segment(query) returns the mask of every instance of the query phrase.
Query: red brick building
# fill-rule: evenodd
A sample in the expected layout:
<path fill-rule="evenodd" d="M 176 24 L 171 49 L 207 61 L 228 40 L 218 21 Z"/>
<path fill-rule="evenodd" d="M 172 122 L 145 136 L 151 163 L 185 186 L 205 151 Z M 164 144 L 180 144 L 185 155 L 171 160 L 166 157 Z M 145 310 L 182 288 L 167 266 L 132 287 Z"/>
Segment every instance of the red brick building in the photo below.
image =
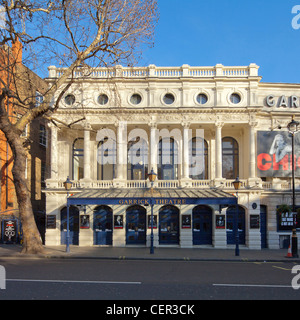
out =
<path fill-rule="evenodd" d="M 34 120 L 29 126 L 27 126 L 20 138 L 24 140 L 28 155 L 26 162 L 26 174 L 28 188 L 31 194 L 32 203 L 33 209 L 42 238 L 44 238 L 44 229 L 45 199 L 42 190 L 46 172 L 47 152 L 47 124 L 44 118 Z M 22 46 L 20 42 L 16 41 L 11 48 L 5 47 L 0 48 L 0 91 L 5 86 L 9 87 L 11 91 L 23 101 L 25 101 L 27 108 L 33 108 L 42 101 L 43 94 L 47 89 L 47 85 L 44 80 L 22 64 Z M 4 134 L 0 129 L 0 177 L 1 181 L 0 196 L 1 201 L 0 206 L 0 219 L 11 218 L 18 219 L 18 206 L 16 198 L 13 178 L 12 174 L 13 160 L 13 156 Z M 14 122 L 26 112 L 26 108 L 19 106 L 16 100 L 11 99 L 7 99 L 6 104 L 6 108 L 12 122 Z M 0 241 L 3 239 L 1 235 Z"/>

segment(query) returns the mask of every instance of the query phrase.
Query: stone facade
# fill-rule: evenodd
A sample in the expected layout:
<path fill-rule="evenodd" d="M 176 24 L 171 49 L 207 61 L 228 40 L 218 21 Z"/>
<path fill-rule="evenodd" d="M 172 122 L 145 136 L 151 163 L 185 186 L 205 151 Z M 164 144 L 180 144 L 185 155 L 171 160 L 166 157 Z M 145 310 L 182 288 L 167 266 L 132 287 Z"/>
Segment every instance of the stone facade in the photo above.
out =
<path fill-rule="evenodd" d="M 158 175 L 153 188 L 173 190 L 183 189 L 190 193 L 197 189 L 221 190 L 235 195 L 232 183 L 238 175 L 243 184 L 238 194 L 238 203 L 244 216 L 241 226 L 244 232 L 242 245 L 251 249 L 283 247 L 283 240 L 292 232 L 280 230 L 276 209 L 281 204 L 292 204 L 291 177 L 265 176 L 258 172 L 258 140 L 258 132 L 284 132 L 293 115 L 299 117 L 300 84 L 264 83 L 258 73 L 259 67 L 254 64 L 243 67 L 226 67 L 220 64 L 213 67 L 162 67 L 126 68 L 119 66 L 109 69 L 79 69 L 75 74 L 75 81 L 66 94 L 56 114 L 57 126 L 51 124 L 51 176 L 46 183 L 46 212 L 56 222 L 46 232 L 46 245 L 61 245 L 64 229 L 61 223 L 61 211 L 66 205 L 66 193 L 63 184 L 68 175 L 74 183 L 71 194 L 79 194 L 84 190 L 112 189 L 116 190 L 149 188 L 151 183 L 145 179 L 152 168 Z M 220 248 L 232 247 L 229 239 L 233 224 L 226 207 L 215 204 L 207 207 L 211 214 L 208 224 L 211 230 L 209 245 L 194 241 L 196 227 L 193 221 L 186 229 L 183 223 L 183 216 L 196 217 L 195 206 L 188 205 L 175 206 L 179 211 L 178 241 L 173 243 L 182 247 L 202 246 Z M 192 175 L 189 151 L 193 148 L 190 140 L 196 136 L 198 130 L 203 133 L 205 154 L 202 175 Z M 89 228 L 82 228 L 79 220 L 79 245 L 97 245 L 94 221 L 95 204 L 79 207 L 79 216 L 89 216 Z M 111 205 L 113 216 L 122 215 L 125 224 L 121 229 L 111 227 L 113 235 L 112 246 L 124 246 L 129 244 L 128 238 L 127 211 L 131 206 Z M 173 151 L 167 150 L 172 162 L 165 166 L 160 163 L 164 149 L 160 142 L 165 130 L 171 132 Z M 164 245 L 160 238 L 162 229 L 160 211 L 164 205 L 154 205 L 154 213 L 158 225 L 154 232 L 154 246 Z M 136 142 L 140 142 L 139 155 L 144 147 L 144 159 L 134 166 L 128 161 L 130 149 Z M 50 66 L 48 83 L 59 77 L 63 70 Z M 146 240 L 143 245 L 150 245 L 150 229 L 146 221 Z M 112 165 L 101 163 L 108 155 L 116 162 Z M 146 216 L 151 215 L 151 208 L 146 206 Z M 198 218 L 202 230 L 207 224 Z M 219 227 L 220 218 L 225 218 L 225 224 Z M 131 140 L 137 136 L 135 130 L 139 131 L 139 140 Z M 296 175 L 296 188 L 299 189 L 299 180 Z M 266 222 L 260 220 L 263 214 Z M 260 229 L 266 223 L 265 230 Z M 141 137 L 146 144 L 141 144 Z"/>

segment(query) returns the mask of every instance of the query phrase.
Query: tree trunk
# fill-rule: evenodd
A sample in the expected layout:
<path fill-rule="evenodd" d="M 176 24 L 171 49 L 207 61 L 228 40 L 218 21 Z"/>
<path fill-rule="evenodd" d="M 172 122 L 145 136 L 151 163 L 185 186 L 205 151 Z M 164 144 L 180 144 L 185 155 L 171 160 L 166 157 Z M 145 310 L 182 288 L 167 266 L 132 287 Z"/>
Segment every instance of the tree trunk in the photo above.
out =
<path fill-rule="evenodd" d="M 16 193 L 19 209 L 19 213 L 21 220 L 23 231 L 23 246 L 22 253 L 31 254 L 43 253 L 44 249 L 40 235 L 40 234 L 37 228 L 33 213 L 31 201 L 30 193 L 28 189 L 25 177 L 26 163 L 26 152 L 24 148 L 22 139 L 15 133 L 11 133 L 12 139 L 8 139 L 9 143 L 14 155 L 14 162 L 12 171 Z"/>

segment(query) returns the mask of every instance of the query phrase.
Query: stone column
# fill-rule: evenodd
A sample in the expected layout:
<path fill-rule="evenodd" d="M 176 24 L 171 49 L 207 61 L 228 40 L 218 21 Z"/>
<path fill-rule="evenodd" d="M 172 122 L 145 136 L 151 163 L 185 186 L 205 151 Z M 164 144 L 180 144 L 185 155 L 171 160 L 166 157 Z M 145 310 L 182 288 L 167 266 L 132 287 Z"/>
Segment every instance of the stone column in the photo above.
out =
<path fill-rule="evenodd" d="M 51 165 L 50 163 L 51 170 L 50 179 L 53 180 L 58 180 L 58 137 L 57 139 L 58 133 L 58 128 L 52 122 L 49 126 L 51 130 L 51 152 L 50 150 L 51 156 Z"/>
<path fill-rule="evenodd" d="M 84 126 L 84 180 L 86 181 L 90 181 L 91 179 L 91 161 L 90 142 L 90 135 L 91 125 L 88 123 L 87 122 Z"/>
<path fill-rule="evenodd" d="M 215 140 L 216 152 L 216 174 L 215 176 L 216 180 L 220 180 L 223 178 L 222 175 L 222 128 L 224 125 L 224 123 L 220 122 L 218 122 L 214 125 L 216 125 L 216 133 L 215 137 L 216 141 Z"/>
<path fill-rule="evenodd" d="M 257 122 L 251 122 L 249 125 L 249 147 L 250 151 L 249 168 L 249 178 L 255 178 L 256 176 L 256 165 L 255 146 L 255 128 L 257 124 Z"/>
<path fill-rule="evenodd" d="M 125 176 L 126 171 L 127 161 L 127 151 L 126 153 L 127 147 L 127 123 L 122 121 L 119 122 L 115 124 L 117 128 L 117 165 L 116 186 L 118 187 L 125 186 L 126 174 Z"/>
<path fill-rule="evenodd" d="M 260 182 L 260 179 L 256 177 L 256 149 L 255 130 L 256 125 L 257 127 L 257 122 L 251 121 L 249 124 L 249 148 L 250 152 L 249 157 L 249 174 L 248 185 L 252 187 L 254 186 L 258 186 Z"/>
<path fill-rule="evenodd" d="M 183 155 L 182 160 L 183 158 L 183 175 L 182 179 L 187 180 L 191 179 L 189 177 L 189 138 L 192 138 L 190 137 L 189 136 L 189 128 L 190 124 L 188 123 L 182 123 L 183 129 Z"/>
<path fill-rule="evenodd" d="M 151 172 L 152 168 L 157 175 L 158 166 L 157 168 L 158 146 L 157 125 L 157 124 L 152 122 L 152 123 L 149 124 L 150 128 L 150 151 L 150 164 L 148 168 L 148 173 Z"/>

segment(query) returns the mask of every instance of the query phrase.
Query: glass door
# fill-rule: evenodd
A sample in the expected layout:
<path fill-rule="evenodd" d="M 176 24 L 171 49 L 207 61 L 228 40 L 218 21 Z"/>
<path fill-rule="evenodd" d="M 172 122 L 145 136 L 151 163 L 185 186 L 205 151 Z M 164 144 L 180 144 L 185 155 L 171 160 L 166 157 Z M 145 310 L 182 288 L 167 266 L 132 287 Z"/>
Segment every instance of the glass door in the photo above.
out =
<path fill-rule="evenodd" d="M 169 245 L 175 244 L 179 244 L 179 211 L 176 207 L 170 206 L 166 206 L 162 208 L 161 207 L 159 214 L 159 244 L 171 244 Z"/>
<path fill-rule="evenodd" d="M 135 245 L 136 244 L 145 245 L 146 243 L 146 209 L 142 207 L 138 206 L 135 206 L 128 208 L 126 212 L 126 244 L 131 244 Z"/>
<path fill-rule="evenodd" d="M 75 207 L 70 206 L 69 211 L 69 225 L 70 245 L 79 245 L 79 212 L 77 208 Z M 66 207 L 61 210 L 61 244 L 65 245 L 66 244 L 67 232 L 67 209 Z"/>
<path fill-rule="evenodd" d="M 97 245 L 112 245 L 112 220 L 113 218 L 112 209 L 106 206 L 101 206 L 97 208 L 96 208 L 94 212 L 94 244 Z"/>
<path fill-rule="evenodd" d="M 193 244 L 196 245 L 211 245 L 212 243 L 212 211 L 209 207 L 203 206 L 198 206 L 193 209 Z"/>

